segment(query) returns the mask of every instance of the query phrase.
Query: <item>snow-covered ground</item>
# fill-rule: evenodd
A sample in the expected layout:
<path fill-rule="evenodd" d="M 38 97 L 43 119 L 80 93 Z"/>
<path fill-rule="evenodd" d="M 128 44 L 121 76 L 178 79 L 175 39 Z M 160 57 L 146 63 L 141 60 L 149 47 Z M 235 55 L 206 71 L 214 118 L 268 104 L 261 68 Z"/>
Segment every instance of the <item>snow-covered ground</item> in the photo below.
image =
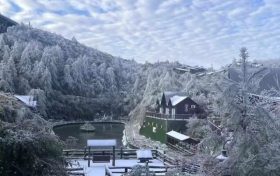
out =
<path fill-rule="evenodd" d="M 92 163 L 92 161 L 91 160 L 90 167 L 88 167 L 88 161 L 86 160 L 80 159 L 78 160 L 71 160 L 72 166 L 71 168 L 83 168 L 83 171 L 75 171 L 81 173 L 81 172 L 85 173 L 86 176 L 105 176 L 105 171 L 104 171 L 106 167 L 112 172 L 124 172 L 124 169 L 114 169 L 112 165 L 112 161 L 111 159 L 110 163 Z M 145 163 L 139 163 L 139 160 L 135 159 L 119 159 L 115 161 L 115 167 L 132 167 L 136 165 L 145 165 Z M 164 165 L 160 160 L 154 159 L 149 161 L 149 166 L 164 166 Z M 165 169 L 152 169 L 151 167 L 150 171 L 162 171 Z M 120 176 L 123 174 L 119 173 L 114 173 L 111 175 L 116 176 Z"/>

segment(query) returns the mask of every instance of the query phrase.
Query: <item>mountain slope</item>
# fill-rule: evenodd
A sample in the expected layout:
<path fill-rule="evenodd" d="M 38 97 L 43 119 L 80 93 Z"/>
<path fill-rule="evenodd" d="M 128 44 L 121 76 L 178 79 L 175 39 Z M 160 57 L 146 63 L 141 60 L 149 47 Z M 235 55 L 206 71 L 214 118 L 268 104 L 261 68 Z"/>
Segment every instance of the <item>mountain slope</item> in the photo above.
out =
<path fill-rule="evenodd" d="M 130 90 L 134 83 L 141 66 L 135 62 L 114 57 L 110 55 L 82 45 L 75 41 L 71 41 L 55 34 L 32 28 L 22 25 L 9 28 L 8 32 L 0 35 L 0 89 L 7 92 L 11 92 L 19 94 L 33 94 L 39 100 L 39 109 L 42 115 L 50 117 L 63 118 L 93 118 L 94 115 L 113 114 L 123 114 L 127 113 L 121 108 L 126 96 L 130 94 Z"/>

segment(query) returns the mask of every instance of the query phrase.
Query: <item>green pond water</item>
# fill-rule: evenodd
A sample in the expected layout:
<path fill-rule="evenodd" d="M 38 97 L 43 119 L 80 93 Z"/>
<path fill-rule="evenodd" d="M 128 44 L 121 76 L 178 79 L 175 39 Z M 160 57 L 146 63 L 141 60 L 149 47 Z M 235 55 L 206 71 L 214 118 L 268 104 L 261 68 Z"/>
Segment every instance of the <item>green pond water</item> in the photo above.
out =
<path fill-rule="evenodd" d="M 123 124 L 113 123 L 92 123 L 92 125 L 96 128 L 95 132 L 84 132 L 80 130 L 80 126 L 84 125 L 82 124 L 72 124 L 54 127 L 54 131 L 56 135 L 58 135 L 61 140 L 66 141 L 66 139 L 70 136 L 74 136 L 77 140 L 77 141 L 74 145 L 70 144 L 71 148 L 84 148 L 86 145 L 86 141 L 89 139 L 116 139 L 117 141 L 117 147 L 119 147 L 123 146 L 122 142 L 124 126 Z"/>

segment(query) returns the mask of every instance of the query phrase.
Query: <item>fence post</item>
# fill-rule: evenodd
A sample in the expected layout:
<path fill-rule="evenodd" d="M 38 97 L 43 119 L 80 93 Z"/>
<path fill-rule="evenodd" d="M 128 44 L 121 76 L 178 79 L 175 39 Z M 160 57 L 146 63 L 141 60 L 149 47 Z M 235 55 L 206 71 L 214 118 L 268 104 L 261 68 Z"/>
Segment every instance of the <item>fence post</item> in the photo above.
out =
<path fill-rule="evenodd" d="M 85 146 L 84 151 L 84 157 L 86 154 L 87 146 L 86 148 Z"/>
<path fill-rule="evenodd" d="M 146 176 L 149 176 L 149 164 L 148 166 L 149 161 L 146 161 L 145 165 L 146 169 Z"/>
<path fill-rule="evenodd" d="M 156 147 L 156 158 L 158 158 L 158 147 Z"/>
<path fill-rule="evenodd" d="M 115 166 L 115 146 L 113 146 L 113 157 L 112 166 Z"/>
<path fill-rule="evenodd" d="M 121 154 L 120 152 L 120 157 L 122 160 L 123 156 L 123 147 L 121 147 L 120 150 Z"/>
<path fill-rule="evenodd" d="M 88 156 L 87 160 L 88 158 L 88 167 L 90 167 L 90 155 L 91 157 L 90 151 L 90 147 L 88 147 L 89 151 Z"/>

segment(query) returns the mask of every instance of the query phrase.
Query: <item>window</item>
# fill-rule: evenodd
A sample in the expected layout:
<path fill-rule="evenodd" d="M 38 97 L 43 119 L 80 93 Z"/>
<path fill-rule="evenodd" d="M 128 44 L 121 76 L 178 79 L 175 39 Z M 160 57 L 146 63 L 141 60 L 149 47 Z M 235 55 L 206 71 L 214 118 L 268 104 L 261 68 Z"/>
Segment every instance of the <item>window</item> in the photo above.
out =
<path fill-rule="evenodd" d="M 153 133 L 156 133 L 156 127 L 153 127 Z"/>
<path fill-rule="evenodd" d="M 191 105 L 191 108 L 194 109 L 196 108 L 196 105 Z"/>
<path fill-rule="evenodd" d="M 189 112 L 188 111 L 189 107 L 188 109 L 188 104 L 185 104 L 185 112 Z"/>

